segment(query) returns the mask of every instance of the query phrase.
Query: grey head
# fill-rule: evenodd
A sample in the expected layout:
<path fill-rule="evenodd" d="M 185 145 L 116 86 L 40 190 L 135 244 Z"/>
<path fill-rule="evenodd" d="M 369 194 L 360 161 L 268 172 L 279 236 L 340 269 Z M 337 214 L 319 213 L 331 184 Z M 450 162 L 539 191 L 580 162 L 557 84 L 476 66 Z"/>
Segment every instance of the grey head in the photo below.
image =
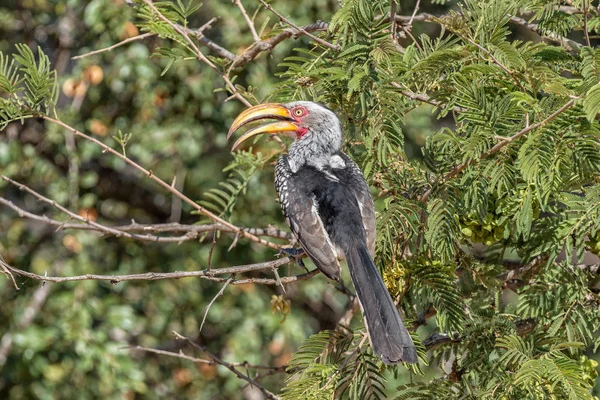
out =
<path fill-rule="evenodd" d="M 338 168 L 343 166 L 343 160 L 335 154 L 341 149 L 343 139 L 341 122 L 333 111 L 318 103 L 306 101 L 290 102 L 284 105 L 290 112 L 298 127 L 294 141 L 289 148 L 289 161 L 291 169 L 295 172 L 303 165 L 310 165 L 321 170 L 327 167 Z"/>

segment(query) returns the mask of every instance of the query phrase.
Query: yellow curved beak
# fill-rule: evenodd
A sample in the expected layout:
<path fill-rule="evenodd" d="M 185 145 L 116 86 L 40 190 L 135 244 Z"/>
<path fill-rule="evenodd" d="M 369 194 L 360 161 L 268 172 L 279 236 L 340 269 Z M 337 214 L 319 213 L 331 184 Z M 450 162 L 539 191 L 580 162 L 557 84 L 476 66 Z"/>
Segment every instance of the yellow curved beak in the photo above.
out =
<path fill-rule="evenodd" d="M 268 123 L 257 127 L 246 132 L 236 141 L 232 147 L 233 152 L 245 141 L 262 133 L 275 134 L 285 132 L 296 132 L 298 127 L 290 121 L 292 120 L 289 110 L 280 104 L 274 103 L 268 103 L 255 106 L 248 109 L 241 113 L 234 121 L 227 135 L 228 140 L 237 129 L 243 126 L 254 121 L 265 119 L 276 119 L 281 121 Z"/>

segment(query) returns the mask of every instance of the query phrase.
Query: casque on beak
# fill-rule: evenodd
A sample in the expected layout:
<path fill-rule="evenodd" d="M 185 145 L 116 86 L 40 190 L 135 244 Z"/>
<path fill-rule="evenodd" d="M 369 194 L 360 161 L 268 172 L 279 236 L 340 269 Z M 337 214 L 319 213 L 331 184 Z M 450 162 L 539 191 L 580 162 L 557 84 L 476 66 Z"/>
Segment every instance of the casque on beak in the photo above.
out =
<path fill-rule="evenodd" d="M 299 128 L 292 122 L 294 121 L 288 109 L 282 105 L 277 103 L 268 103 L 255 106 L 248 109 L 241 113 L 234 121 L 227 135 L 228 140 L 234 132 L 241 127 L 251 122 L 266 119 L 277 119 L 278 121 L 261 125 L 246 132 L 236 141 L 232 147 L 233 152 L 245 141 L 260 134 L 266 133 L 270 135 L 287 132 L 296 132 Z"/>

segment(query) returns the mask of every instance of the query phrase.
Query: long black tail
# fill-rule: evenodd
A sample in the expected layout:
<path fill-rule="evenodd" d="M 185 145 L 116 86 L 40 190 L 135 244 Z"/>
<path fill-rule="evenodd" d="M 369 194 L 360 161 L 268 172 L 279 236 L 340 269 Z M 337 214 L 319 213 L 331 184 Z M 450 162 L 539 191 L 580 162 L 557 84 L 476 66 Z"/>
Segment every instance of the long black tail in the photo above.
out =
<path fill-rule="evenodd" d="M 412 363 L 417 363 L 417 355 L 415 347 L 409 333 L 406 328 L 368 251 L 365 246 L 350 248 L 346 253 L 346 257 L 350 273 L 363 313 L 374 353 L 378 356 L 387 364 L 393 364 L 402 361 Z"/>

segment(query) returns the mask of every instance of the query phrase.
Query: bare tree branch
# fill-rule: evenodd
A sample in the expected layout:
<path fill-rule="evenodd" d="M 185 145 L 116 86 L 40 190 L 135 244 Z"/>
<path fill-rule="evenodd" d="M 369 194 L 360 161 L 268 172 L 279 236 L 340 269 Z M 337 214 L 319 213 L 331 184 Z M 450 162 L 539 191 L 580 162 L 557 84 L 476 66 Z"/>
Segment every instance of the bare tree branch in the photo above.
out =
<path fill-rule="evenodd" d="M 220 57 L 227 59 L 230 61 L 234 61 L 236 57 L 233 53 L 209 39 L 200 32 L 197 32 L 197 30 L 184 27 L 180 26 L 185 32 L 194 37 L 202 44 L 210 49 L 215 54 Z"/>
<path fill-rule="evenodd" d="M 233 3 L 239 8 L 247 23 L 252 34 L 254 41 L 256 42 L 261 40 L 256 30 L 253 22 L 248 15 L 241 1 L 242 0 L 233 0 Z"/>
<path fill-rule="evenodd" d="M 206 347 L 199 345 L 189 338 L 180 334 L 173 330 L 173 333 L 177 339 L 185 340 L 188 343 L 197 349 L 201 351 L 206 353 L 214 362 L 220 365 L 224 366 L 230 370 L 239 378 L 245 381 L 259 389 L 268 399 L 275 400 L 279 400 L 279 397 L 272 393 L 259 383 L 239 371 L 234 365 L 223 360 L 214 354 L 208 351 Z"/>
<path fill-rule="evenodd" d="M 16 290 L 21 290 L 16 282 L 14 277 L 9 268 L 9 266 L 4 260 L 1 254 L 0 255 L 0 271 L 6 275 L 9 280 L 11 280 Z"/>
<path fill-rule="evenodd" d="M 199 332 L 201 332 L 203 327 L 206 320 L 206 318 L 211 307 L 218 297 L 222 295 L 227 286 L 233 281 L 234 277 L 234 275 L 232 275 L 225 283 L 222 287 L 217 293 L 207 306 L 199 329 Z"/>
<path fill-rule="evenodd" d="M 227 75 L 226 75 L 200 51 L 198 47 L 190 37 L 189 32 L 181 26 L 174 23 L 164 16 L 155 6 L 151 0 L 144 0 L 150 9 L 156 14 L 158 18 L 162 20 L 170 26 L 186 40 L 195 53 L 198 60 L 202 61 L 220 75 L 225 82 L 226 86 L 230 91 L 234 97 L 241 101 L 246 107 L 250 107 L 251 105 L 237 90 Z"/>
<path fill-rule="evenodd" d="M 72 60 L 75 60 L 98 54 L 105 52 L 111 51 L 114 49 L 131 42 L 141 40 L 156 35 L 153 33 L 145 33 L 139 35 L 128 38 L 122 41 L 108 47 L 96 50 L 76 56 L 72 57 Z"/>
<path fill-rule="evenodd" d="M 113 235 L 117 237 L 123 237 L 145 241 L 162 242 L 179 242 L 186 238 L 186 235 L 182 238 L 164 237 L 159 237 L 154 235 L 130 233 L 100 224 L 87 218 L 85 218 L 73 212 L 62 206 L 55 201 L 48 198 L 40 194 L 26 186 L 3 175 L 0 175 L 0 178 L 16 186 L 21 190 L 26 192 L 32 195 L 38 199 L 56 208 L 67 215 L 72 219 L 77 220 L 91 228 L 109 235 Z M 60 230 L 64 228 L 64 224 L 50 219 L 46 217 L 39 217 L 30 213 L 21 211 L 23 214 L 33 219 L 39 220 L 54 225 L 58 224 Z M 0 203 L 4 204 L 16 210 L 19 209 L 13 203 L 0 197 Z"/>
<path fill-rule="evenodd" d="M 414 10 L 408 23 L 409 26 L 411 26 L 415 18 L 420 6 L 420 0 L 417 0 L 416 4 L 415 5 Z"/>
<path fill-rule="evenodd" d="M 178 353 L 157 349 L 149 348 L 141 346 L 136 346 L 127 348 L 132 351 L 139 351 L 179 358 L 199 364 L 219 365 L 216 361 L 212 360 L 202 359 L 187 355 L 180 351 Z M 280 366 L 269 366 L 253 364 L 244 361 L 242 362 L 228 362 L 231 366 L 252 369 L 273 371 L 277 373 L 285 373 L 287 367 L 286 365 Z"/>
<path fill-rule="evenodd" d="M 298 31 L 292 28 L 288 28 L 274 36 L 254 43 L 246 50 L 241 54 L 236 57 L 232 65 L 232 68 L 242 67 L 256 58 L 259 54 L 273 50 L 276 46 L 287 39 L 293 37 L 295 38 L 303 34 L 302 31 Z M 328 26 L 328 23 L 320 21 L 303 27 L 303 31 L 308 32 L 314 32 L 327 30 Z"/>
<path fill-rule="evenodd" d="M 196 240 L 204 233 L 220 231 L 227 233 L 237 233 L 237 231 L 225 226 L 219 224 L 201 225 L 186 225 L 178 223 L 152 224 L 140 224 L 133 222 L 129 225 L 125 225 L 109 227 L 99 224 L 96 226 L 84 223 L 70 223 L 53 219 L 43 215 L 38 215 L 27 211 L 19 207 L 12 202 L 0 196 L 0 203 L 14 210 L 22 218 L 26 218 L 57 227 L 57 230 L 78 230 L 95 231 L 111 235 L 116 235 L 110 230 L 115 230 L 121 233 L 121 236 L 142 241 L 174 243 L 180 243 L 192 240 Z M 273 226 L 265 228 L 239 228 L 256 236 L 267 236 L 275 238 L 291 240 L 291 235 L 287 232 L 283 231 Z M 150 234 L 145 234 L 141 235 L 137 234 L 128 235 L 127 232 L 149 232 L 153 233 L 174 232 L 184 232 L 185 234 L 177 236 L 161 236 Z M 8 178 L 0 176 L 3 179 Z"/>
<path fill-rule="evenodd" d="M 318 43 L 326 47 L 336 51 L 340 51 L 340 47 L 338 45 L 334 45 L 314 35 L 290 21 L 277 11 L 269 4 L 264 0 L 259 0 L 263 6 L 273 13 L 278 16 L 280 20 L 293 28 L 299 32 L 309 37 Z"/>
<path fill-rule="evenodd" d="M 396 18 L 397 12 L 397 4 L 395 0 L 391 0 L 390 5 L 390 12 L 391 28 L 391 32 L 392 40 L 397 41 L 397 22 Z"/>
<path fill-rule="evenodd" d="M 588 31 L 588 25 L 587 21 L 588 17 L 588 2 L 585 0 L 583 0 L 583 9 L 584 7 L 583 14 L 583 29 L 586 42 L 586 44 L 589 48 L 591 46 L 590 41 L 590 39 Z"/>
<path fill-rule="evenodd" d="M 165 273 L 157 272 L 150 272 L 138 274 L 116 275 L 108 275 L 88 274 L 76 276 L 57 277 L 41 275 L 19 269 L 5 263 L 4 267 L 10 271 L 11 273 L 37 280 L 53 282 L 64 282 L 90 280 L 100 280 L 109 281 L 113 284 L 124 281 L 141 280 L 150 280 L 177 279 L 195 277 L 225 283 L 228 279 L 220 277 L 219 275 L 228 275 L 265 270 L 271 270 L 289 263 L 294 260 L 287 257 L 266 262 L 208 270 L 208 269 L 197 271 L 178 271 Z M 315 269 L 309 272 L 299 275 L 282 277 L 279 282 L 275 279 L 257 278 L 249 278 L 231 281 L 230 285 L 236 285 L 252 283 L 271 285 L 287 284 L 298 281 L 308 279 L 319 273 L 319 269 Z"/>
<path fill-rule="evenodd" d="M 114 49 L 131 42 L 141 40 L 149 37 L 156 36 L 156 33 L 149 32 L 128 38 L 122 41 L 110 46 L 72 57 L 72 60 L 80 59 L 105 52 L 111 51 Z M 218 18 L 214 17 L 197 29 L 193 29 L 181 26 L 180 27 L 188 33 L 193 35 L 200 41 L 204 37 L 203 32 L 206 30 L 211 28 L 213 23 L 217 21 Z M 218 50 L 227 52 L 228 53 L 218 55 L 231 60 L 234 58 L 233 54 L 224 49 L 207 39 L 206 39 L 208 43 L 204 43 L 207 47 L 211 47 L 208 42 L 218 47 Z"/>
<path fill-rule="evenodd" d="M 200 205 L 164 181 L 153 174 L 153 172 L 146 169 L 129 158 L 96 139 L 81 132 L 59 120 L 45 115 L 41 115 L 38 117 L 61 126 L 71 131 L 76 135 L 94 143 L 102 148 L 106 152 L 113 154 L 146 175 L 149 178 L 194 208 L 199 212 L 214 221 L 233 230 L 239 235 L 253 241 L 264 245 L 274 249 L 280 249 L 281 245 L 262 239 L 224 220 Z"/>

